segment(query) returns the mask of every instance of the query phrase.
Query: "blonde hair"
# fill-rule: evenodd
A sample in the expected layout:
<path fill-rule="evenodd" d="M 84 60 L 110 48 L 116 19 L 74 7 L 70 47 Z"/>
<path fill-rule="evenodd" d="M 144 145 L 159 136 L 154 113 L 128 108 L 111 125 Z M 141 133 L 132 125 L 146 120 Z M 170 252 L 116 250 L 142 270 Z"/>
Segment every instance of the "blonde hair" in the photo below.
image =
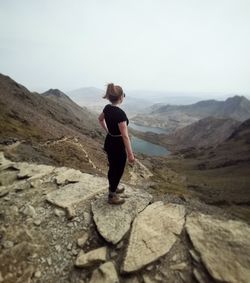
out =
<path fill-rule="evenodd" d="M 104 96 L 103 97 L 104 99 L 108 99 L 110 102 L 114 102 L 118 101 L 123 94 L 123 88 L 118 85 L 114 85 L 113 83 L 109 83 L 107 86 L 106 92 Z"/>

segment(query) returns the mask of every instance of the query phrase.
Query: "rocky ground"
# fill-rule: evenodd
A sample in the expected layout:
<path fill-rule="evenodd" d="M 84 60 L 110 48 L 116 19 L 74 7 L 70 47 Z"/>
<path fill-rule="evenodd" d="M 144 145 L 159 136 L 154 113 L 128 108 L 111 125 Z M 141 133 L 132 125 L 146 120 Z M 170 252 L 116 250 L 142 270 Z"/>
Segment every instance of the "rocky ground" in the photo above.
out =
<path fill-rule="evenodd" d="M 193 196 L 170 193 L 156 194 L 152 184 L 151 172 L 140 162 L 128 169 L 128 176 L 123 184 L 125 192 L 122 196 L 127 200 L 122 206 L 112 206 L 107 203 L 107 180 L 98 173 L 98 169 L 91 174 L 67 167 L 40 164 L 29 162 L 11 161 L 0 152 L 0 223 L 0 282 L 108 282 L 134 283 L 141 282 L 149 283 L 158 282 L 249 282 L 250 274 L 250 226 L 226 210 L 201 202 Z M 91 157 L 88 165 L 95 166 Z"/>

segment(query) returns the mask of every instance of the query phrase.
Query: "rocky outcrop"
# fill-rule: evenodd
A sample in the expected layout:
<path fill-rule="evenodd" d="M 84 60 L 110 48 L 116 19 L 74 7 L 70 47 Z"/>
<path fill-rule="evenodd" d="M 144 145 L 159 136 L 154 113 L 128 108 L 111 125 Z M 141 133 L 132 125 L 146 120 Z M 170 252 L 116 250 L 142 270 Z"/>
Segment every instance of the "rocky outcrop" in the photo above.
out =
<path fill-rule="evenodd" d="M 133 272 L 156 260 L 168 252 L 176 241 L 177 237 L 181 232 L 184 224 L 185 210 L 183 205 L 165 204 L 162 202 L 156 202 L 146 208 L 135 220 L 133 224 L 126 255 L 124 261 L 122 268 L 122 272 Z"/>
<path fill-rule="evenodd" d="M 204 215 L 200 213 L 190 213 L 190 208 L 198 211 L 205 204 L 187 199 L 184 201 L 177 197 L 169 197 L 163 201 L 152 202 L 152 196 L 146 192 L 125 184 L 125 193 L 120 196 L 127 199 L 123 205 L 114 206 L 107 203 L 107 194 L 101 193 L 107 190 L 107 179 L 83 173 L 77 170 L 64 167 L 42 166 L 19 162 L 12 162 L 0 156 L 0 282 L 89 282 L 123 282 L 128 283 L 143 282 L 179 282 L 194 283 L 194 278 L 199 282 L 215 282 L 246 283 L 249 277 L 250 260 L 250 227 L 242 222 L 230 220 L 222 209 L 220 214 L 214 207 L 205 206 L 214 215 Z M 65 208 L 68 213 L 68 218 L 74 218 L 69 221 L 65 215 Z M 221 220 L 217 219 L 215 215 L 221 215 Z M 187 220 L 184 228 L 185 216 Z M 191 240 L 187 239 L 187 232 Z"/>
<path fill-rule="evenodd" d="M 201 259 L 211 276 L 217 280 L 222 282 L 239 283 L 245 283 L 249 282 L 250 274 L 250 227 L 242 222 L 230 220 L 226 221 L 216 219 L 212 216 L 196 213 L 187 217 L 186 228 L 192 242 L 196 250 L 200 253 Z"/>
<path fill-rule="evenodd" d="M 145 192 L 138 190 L 134 190 L 126 185 L 126 200 L 123 205 L 115 206 L 110 206 L 107 202 L 107 196 L 103 196 L 92 203 L 93 218 L 96 224 L 98 232 L 103 236 L 105 240 L 113 244 L 117 244 L 124 236 L 129 230 L 132 222 L 136 215 L 140 212 L 149 204 L 152 199 L 152 196 Z"/>

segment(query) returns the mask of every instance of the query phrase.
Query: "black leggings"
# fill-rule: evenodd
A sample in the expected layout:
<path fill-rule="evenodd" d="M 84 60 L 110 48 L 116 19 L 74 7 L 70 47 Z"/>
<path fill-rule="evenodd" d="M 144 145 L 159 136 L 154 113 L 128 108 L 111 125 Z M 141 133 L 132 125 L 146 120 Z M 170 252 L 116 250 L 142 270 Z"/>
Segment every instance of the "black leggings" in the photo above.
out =
<path fill-rule="evenodd" d="M 115 192 L 117 188 L 124 171 L 125 166 L 126 162 L 127 156 L 125 149 L 121 149 L 118 153 L 118 151 L 112 151 L 112 148 L 111 150 L 107 150 L 107 152 L 109 164 L 108 178 L 109 182 L 109 189 L 111 192 Z"/>

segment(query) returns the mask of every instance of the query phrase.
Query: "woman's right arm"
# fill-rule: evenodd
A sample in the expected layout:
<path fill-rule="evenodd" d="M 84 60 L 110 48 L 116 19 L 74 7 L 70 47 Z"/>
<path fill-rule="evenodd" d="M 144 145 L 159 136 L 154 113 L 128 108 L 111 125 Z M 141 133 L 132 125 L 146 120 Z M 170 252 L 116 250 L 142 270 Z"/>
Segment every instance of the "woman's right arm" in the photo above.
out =
<path fill-rule="evenodd" d="M 125 121 L 123 122 L 121 122 L 118 124 L 123 140 L 127 153 L 128 157 L 128 161 L 131 163 L 134 163 L 135 159 L 132 149 L 130 139 L 128 133 L 127 122 Z"/>

